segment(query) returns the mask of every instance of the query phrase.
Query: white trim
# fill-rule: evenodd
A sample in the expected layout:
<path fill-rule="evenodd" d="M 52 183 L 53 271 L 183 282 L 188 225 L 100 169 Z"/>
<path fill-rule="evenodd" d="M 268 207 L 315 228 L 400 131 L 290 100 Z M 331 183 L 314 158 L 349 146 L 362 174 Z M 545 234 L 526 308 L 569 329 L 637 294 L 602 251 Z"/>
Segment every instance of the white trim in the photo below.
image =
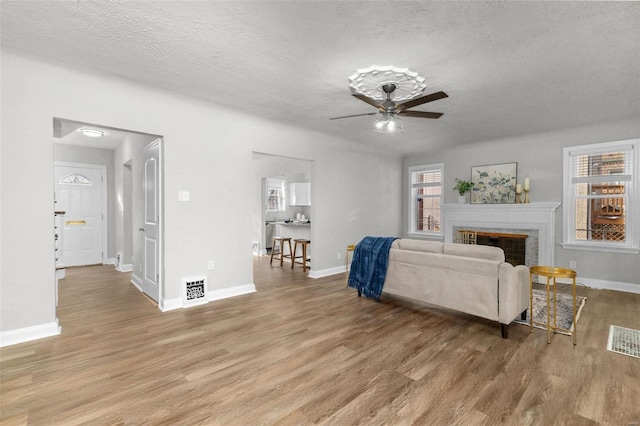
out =
<path fill-rule="evenodd" d="M 601 289 L 640 294 L 640 283 L 633 283 L 612 281 L 588 278 L 583 278 L 578 275 L 577 280 L 578 284 L 583 284 L 588 287 L 594 289 Z"/>
<path fill-rule="evenodd" d="M 216 290 L 211 290 L 207 292 L 208 301 L 212 301 L 225 299 L 242 295 L 254 293 L 257 291 L 255 285 L 252 283 L 243 285 Z"/>
<path fill-rule="evenodd" d="M 213 290 L 209 290 L 207 293 L 207 302 L 210 302 L 253 293 L 257 292 L 254 283 L 247 284 L 223 289 Z M 184 305 L 182 296 L 181 298 L 165 299 L 161 299 L 161 310 L 164 312 L 193 306 L 195 305 Z"/>
<path fill-rule="evenodd" d="M 0 332 L 0 347 L 3 347 L 26 342 L 43 338 L 59 335 L 61 332 L 61 325 L 60 327 L 57 319 L 53 322 L 7 331 Z"/>
<path fill-rule="evenodd" d="M 164 267 L 165 263 L 164 248 L 164 175 L 164 137 L 159 137 L 146 147 L 147 148 L 153 144 L 158 143 L 158 240 L 159 244 L 158 251 L 158 271 L 159 275 L 158 280 L 159 293 L 158 295 L 159 299 L 164 297 L 166 289 L 164 284 L 165 278 Z"/>
<path fill-rule="evenodd" d="M 123 264 L 119 270 L 116 266 L 116 269 L 120 272 L 132 272 L 133 270 L 133 264 Z"/>
<path fill-rule="evenodd" d="M 164 312 L 183 308 L 183 302 L 182 297 L 178 297 L 180 298 L 167 299 L 161 298 L 160 301 L 159 307 L 162 312 Z"/>
<path fill-rule="evenodd" d="M 338 274 L 343 273 L 345 273 L 346 269 L 346 265 L 341 265 L 343 266 L 339 266 L 325 269 L 321 270 L 310 270 L 308 277 L 313 278 L 315 279 Z"/>
<path fill-rule="evenodd" d="M 132 273 L 131 281 L 130 281 L 138 290 L 142 292 L 142 279 L 139 277 L 134 273 Z"/>
<path fill-rule="evenodd" d="M 579 250 L 589 251 L 606 252 L 610 252 L 626 254 L 640 254 L 640 248 L 617 247 L 615 246 L 604 244 L 579 244 L 561 243 L 561 245 L 564 249 Z"/>
<path fill-rule="evenodd" d="M 101 176 L 102 180 L 101 184 L 102 190 L 102 254 L 102 264 L 109 264 L 108 257 L 108 228 L 109 224 L 108 209 L 108 170 L 106 165 L 101 165 L 82 163 L 68 162 L 54 161 L 54 166 L 97 169 L 101 171 Z M 54 184 L 54 190 L 57 183 L 56 181 Z"/>

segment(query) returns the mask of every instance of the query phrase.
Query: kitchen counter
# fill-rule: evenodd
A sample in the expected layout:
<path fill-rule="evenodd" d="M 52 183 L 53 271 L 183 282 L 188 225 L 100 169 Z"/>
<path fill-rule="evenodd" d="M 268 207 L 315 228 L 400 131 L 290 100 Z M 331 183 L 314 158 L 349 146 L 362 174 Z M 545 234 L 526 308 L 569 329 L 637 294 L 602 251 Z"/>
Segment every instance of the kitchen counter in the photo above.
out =
<path fill-rule="evenodd" d="M 303 221 L 294 221 L 290 222 L 278 221 L 265 221 L 265 248 L 268 249 L 272 248 L 272 240 L 274 236 L 278 236 L 296 238 L 301 238 L 310 239 L 310 222 L 307 220 Z"/>
<path fill-rule="evenodd" d="M 310 235 L 310 222 L 293 222 L 289 223 L 281 222 L 276 222 L 276 235 L 282 237 L 287 237 L 292 238 L 292 248 L 293 246 L 293 240 L 298 239 L 302 239 L 311 240 Z M 308 248 L 307 256 L 311 258 L 311 244 Z M 296 255 L 301 256 L 301 248 L 299 245 Z"/>

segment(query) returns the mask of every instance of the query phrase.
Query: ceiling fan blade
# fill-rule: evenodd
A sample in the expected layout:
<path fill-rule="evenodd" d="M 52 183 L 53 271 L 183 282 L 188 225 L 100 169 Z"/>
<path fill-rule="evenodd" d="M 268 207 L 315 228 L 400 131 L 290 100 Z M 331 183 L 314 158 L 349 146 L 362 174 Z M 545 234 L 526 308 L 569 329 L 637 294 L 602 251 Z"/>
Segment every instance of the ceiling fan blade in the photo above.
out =
<path fill-rule="evenodd" d="M 396 112 L 404 111 L 404 110 L 426 103 L 435 101 L 449 96 L 444 92 L 440 91 L 435 93 L 411 100 L 398 105 L 396 105 Z"/>
<path fill-rule="evenodd" d="M 361 94 L 353 94 L 351 95 L 379 109 L 384 110 L 384 106 L 373 99 L 370 98 Z"/>
<path fill-rule="evenodd" d="M 401 116 L 412 117 L 427 118 L 436 119 L 440 118 L 443 114 L 443 113 L 430 112 L 418 111 L 402 111 L 397 113 L 397 114 Z"/>
<path fill-rule="evenodd" d="M 377 112 L 372 112 L 370 113 L 356 114 L 344 116 L 329 118 L 329 120 L 333 120 L 347 118 L 362 116 L 366 116 L 375 115 L 379 113 Z"/>

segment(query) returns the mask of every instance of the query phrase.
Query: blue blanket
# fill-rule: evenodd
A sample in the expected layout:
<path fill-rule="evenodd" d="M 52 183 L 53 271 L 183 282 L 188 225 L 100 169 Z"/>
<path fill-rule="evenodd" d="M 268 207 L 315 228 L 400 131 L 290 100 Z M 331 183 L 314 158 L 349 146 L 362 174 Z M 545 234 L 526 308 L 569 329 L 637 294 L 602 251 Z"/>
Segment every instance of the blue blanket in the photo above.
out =
<path fill-rule="evenodd" d="M 365 237 L 356 246 L 354 251 L 348 283 L 349 287 L 357 289 L 359 293 L 371 298 L 378 300 L 382 292 L 383 284 L 385 280 L 391 244 L 397 238 L 393 237 Z"/>

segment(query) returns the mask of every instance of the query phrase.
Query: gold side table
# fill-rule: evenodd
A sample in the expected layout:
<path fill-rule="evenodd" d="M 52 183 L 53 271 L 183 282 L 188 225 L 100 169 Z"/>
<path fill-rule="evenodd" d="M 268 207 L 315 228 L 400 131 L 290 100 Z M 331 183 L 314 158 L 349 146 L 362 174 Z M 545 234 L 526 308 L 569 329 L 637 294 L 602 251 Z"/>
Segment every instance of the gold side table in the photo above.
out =
<path fill-rule="evenodd" d="M 349 252 L 353 253 L 355 249 L 355 245 L 349 245 L 346 247 L 345 264 L 346 282 L 348 286 L 349 273 L 350 271 L 349 268 Z"/>
<path fill-rule="evenodd" d="M 532 266 L 530 269 L 530 332 L 532 332 L 534 324 L 547 326 L 547 343 L 550 343 L 551 333 L 559 330 L 571 333 L 573 337 L 573 344 L 576 345 L 576 337 L 577 333 L 576 320 L 576 271 L 569 269 L 544 266 Z M 557 301 L 556 297 L 557 293 L 557 278 L 567 278 L 572 279 L 573 307 L 573 331 L 558 327 L 556 322 L 557 312 Z M 546 323 L 536 322 L 533 318 L 533 276 L 535 275 L 546 277 L 547 315 L 547 319 Z M 553 285 L 553 325 L 551 325 L 550 312 L 551 308 L 550 303 L 550 285 Z"/>

